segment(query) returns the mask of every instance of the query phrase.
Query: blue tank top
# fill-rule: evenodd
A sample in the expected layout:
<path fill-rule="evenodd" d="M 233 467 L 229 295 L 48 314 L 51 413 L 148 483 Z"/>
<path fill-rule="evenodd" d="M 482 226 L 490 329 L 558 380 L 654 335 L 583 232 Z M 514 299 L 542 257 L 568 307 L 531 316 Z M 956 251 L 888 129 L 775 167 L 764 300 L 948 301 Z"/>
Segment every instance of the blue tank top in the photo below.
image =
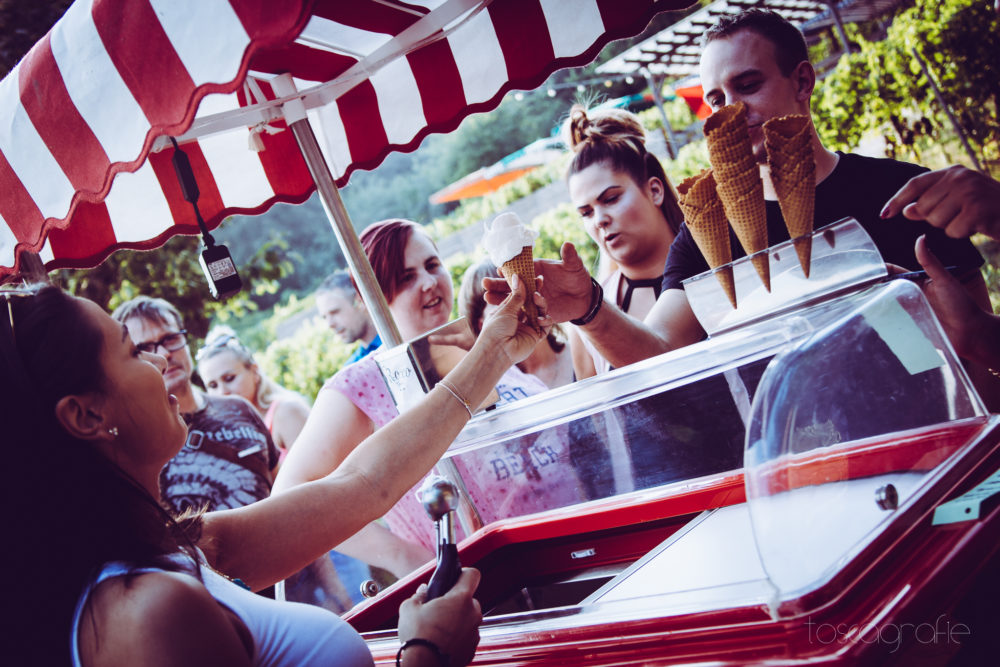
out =
<path fill-rule="evenodd" d="M 217 602 L 230 610 L 243 621 L 253 638 L 254 644 L 252 664 L 261 667 L 303 667 L 335 665 L 373 665 L 373 659 L 365 642 L 351 626 L 333 613 L 319 607 L 298 603 L 277 601 L 259 596 L 235 584 L 207 567 L 201 568 L 204 585 Z M 124 562 L 109 562 L 82 593 L 76 606 L 71 632 L 71 653 L 74 667 L 81 667 L 79 651 L 79 624 L 87 599 L 98 584 L 113 577 L 165 571 L 158 568 L 134 568 Z M 177 553 L 178 560 L 188 557 Z"/>

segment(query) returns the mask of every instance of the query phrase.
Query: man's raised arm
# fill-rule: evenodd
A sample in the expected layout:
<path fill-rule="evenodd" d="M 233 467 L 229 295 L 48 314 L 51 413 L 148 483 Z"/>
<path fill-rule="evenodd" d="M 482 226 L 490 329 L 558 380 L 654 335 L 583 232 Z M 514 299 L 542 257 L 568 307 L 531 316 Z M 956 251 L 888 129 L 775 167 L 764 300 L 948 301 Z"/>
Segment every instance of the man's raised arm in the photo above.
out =
<path fill-rule="evenodd" d="M 662 293 L 644 322 L 628 316 L 610 301 L 598 301 L 601 296 L 572 243 L 565 243 L 561 250 L 561 260 L 535 260 L 535 274 L 543 279 L 540 290 L 547 303 L 549 316 L 556 322 L 571 321 L 590 340 L 601 354 L 615 367 L 620 367 L 702 340 L 704 333 L 691 310 L 683 290 L 671 289 Z M 486 302 L 499 304 L 510 290 L 503 279 L 485 278 Z"/>

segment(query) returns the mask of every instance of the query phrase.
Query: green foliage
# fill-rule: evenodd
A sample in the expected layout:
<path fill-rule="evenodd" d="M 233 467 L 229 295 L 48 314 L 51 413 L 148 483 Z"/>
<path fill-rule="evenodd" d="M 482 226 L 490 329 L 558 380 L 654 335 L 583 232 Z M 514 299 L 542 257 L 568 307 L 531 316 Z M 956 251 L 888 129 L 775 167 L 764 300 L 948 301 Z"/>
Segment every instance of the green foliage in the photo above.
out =
<path fill-rule="evenodd" d="M 689 177 L 697 174 L 710 166 L 708 156 L 707 143 L 703 138 L 685 145 L 678 152 L 677 159 L 664 161 L 664 169 L 671 182 L 676 186 Z"/>
<path fill-rule="evenodd" d="M 945 102 L 954 112 L 981 162 L 996 162 L 1000 148 L 1000 125 L 996 122 L 1000 96 L 1000 70 L 996 66 L 996 54 L 1000 52 L 1000 22 L 989 4 L 973 0 L 917 0 L 912 7 L 897 15 L 884 40 L 868 41 L 863 34 L 867 26 L 851 27 L 852 38 L 860 50 L 842 58 L 834 72 L 823 81 L 813 99 L 813 112 L 819 134 L 828 147 L 849 150 L 857 146 L 863 136 L 882 135 L 890 152 L 898 158 L 937 167 L 956 162 L 971 163 L 957 141 L 957 135 L 929 85 L 917 59 L 925 60 Z"/>
<path fill-rule="evenodd" d="M 558 259 L 561 246 L 565 242 L 573 242 L 585 265 L 593 270 L 597 268 L 598 254 L 598 246 L 587 234 L 576 210 L 568 203 L 563 203 L 553 209 L 534 218 L 530 224 L 539 234 L 534 250 L 536 258 Z"/>
<path fill-rule="evenodd" d="M 308 398 L 310 402 L 314 401 L 324 382 L 342 367 L 358 344 L 349 345 L 342 343 L 320 318 L 315 317 L 300 326 L 292 336 L 272 342 L 263 354 L 256 356 L 257 360 L 264 372 L 279 384 Z"/>
<path fill-rule="evenodd" d="M 277 281 L 291 270 L 286 245 L 280 241 L 264 242 L 249 259 L 241 262 L 234 256 L 245 289 L 223 303 L 212 299 L 199 263 L 201 239 L 193 236 L 176 236 L 158 249 L 146 252 L 118 251 L 98 267 L 88 270 L 62 270 L 52 275 L 52 280 L 74 294 L 90 299 L 110 311 L 125 301 L 140 295 L 156 296 L 167 300 L 179 310 L 193 338 L 203 338 L 213 318 L 223 322 L 235 317 L 241 317 L 257 309 L 253 296 L 272 292 L 277 289 Z"/>
<path fill-rule="evenodd" d="M 664 112 L 671 127 L 675 131 L 685 128 L 698 120 L 686 102 L 681 97 L 676 97 L 664 101 Z M 654 106 L 636 113 L 647 133 L 659 132 L 663 131 L 663 122 L 659 109 Z"/>

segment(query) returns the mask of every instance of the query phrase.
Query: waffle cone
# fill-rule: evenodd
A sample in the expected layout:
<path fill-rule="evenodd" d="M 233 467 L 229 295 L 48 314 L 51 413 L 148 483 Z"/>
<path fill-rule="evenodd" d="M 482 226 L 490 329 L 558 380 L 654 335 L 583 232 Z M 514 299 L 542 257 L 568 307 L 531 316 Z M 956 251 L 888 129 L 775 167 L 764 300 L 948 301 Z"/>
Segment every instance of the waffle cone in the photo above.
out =
<path fill-rule="evenodd" d="M 747 254 L 752 255 L 768 247 L 765 204 L 763 194 L 763 186 L 755 158 L 747 124 L 746 109 L 742 102 L 721 108 L 707 119 L 704 126 L 710 160 L 717 185 L 716 189 L 724 211 Z M 764 254 L 751 260 L 766 289 L 770 292 L 769 258 Z"/>
<path fill-rule="evenodd" d="M 716 186 L 713 174 L 709 169 L 696 176 L 687 179 L 678 187 L 679 203 L 684 214 L 686 223 L 694 240 L 711 268 L 725 267 L 714 273 L 734 309 L 737 307 L 733 269 L 729 264 L 732 260 L 729 229 L 724 210 L 716 192 Z"/>
<path fill-rule="evenodd" d="M 717 188 L 724 209 L 742 246 L 749 256 L 764 250 L 768 247 L 766 212 L 763 193 L 763 185 L 758 178 L 757 187 L 740 197 L 721 184 Z M 769 259 L 766 253 L 752 257 L 751 261 L 766 289 L 770 291 Z"/>
<path fill-rule="evenodd" d="M 812 148 L 809 118 L 803 115 L 793 115 L 769 120 L 763 127 L 772 180 L 782 213 L 804 274 L 808 279 L 811 263 L 811 234 L 814 224 L 815 192 L 815 161 Z"/>
<path fill-rule="evenodd" d="M 527 317 L 527 323 L 535 329 L 540 330 L 537 308 L 532 297 L 535 287 L 535 278 L 533 254 L 532 246 L 525 246 L 520 253 L 500 266 L 499 271 L 507 281 L 509 285 L 514 274 L 518 275 L 528 291 L 528 296 L 524 302 L 523 309 Z"/>

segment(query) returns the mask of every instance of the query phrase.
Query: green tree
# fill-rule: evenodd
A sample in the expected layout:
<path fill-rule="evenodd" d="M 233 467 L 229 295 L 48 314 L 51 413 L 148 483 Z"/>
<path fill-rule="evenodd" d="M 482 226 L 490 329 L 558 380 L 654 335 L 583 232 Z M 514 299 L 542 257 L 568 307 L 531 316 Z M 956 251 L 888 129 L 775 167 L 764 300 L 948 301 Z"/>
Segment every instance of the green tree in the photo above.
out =
<path fill-rule="evenodd" d="M 821 138 L 832 147 L 851 151 L 864 135 L 881 134 L 894 155 L 935 168 L 956 161 L 969 163 L 943 110 L 934 96 L 914 54 L 926 61 L 947 105 L 953 110 L 981 161 L 991 165 L 997 161 L 1000 139 L 997 111 L 1000 106 L 1000 70 L 995 66 L 1000 47 L 1000 22 L 989 4 L 975 0 L 919 0 L 896 17 L 883 40 L 869 41 L 860 33 L 864 27 L 851 29 L 859 50 L 841 59 L 834 72 L 823 81 L 813 100 L 813 112 Z"/>
<path fill-rule="evenodd" d="M 327 379 L 342 367 L 356 346 L 343 344 L 319 318 L 313 318 L 288 338 L 273 341 L 262 355 L 257 355 L 257 360 L 266 374 L 282 386 L 300 393 L 312 402 Z"/>
<path fill-rule="evenodd" d="M 146 252 L 118 251 L 96 268 L 88 270 L 62 270 L 52 274 L 52 280 L 72 293 L 92 300 L 107 310 L 112 310 L 125 301 L 143 294 L 163 298 L 178 308 L 191 335 L 196 338 L 204 337 L 213 318 L 222 321 L 242 316 L 257 309 L 252 296 L 272 292 L 277 288 L 277 280 L 290 270 L 284 244 L 280 242 L 264 242 L 251 257 L 243 261 L 233 255 L 245 287 L 241 293 L 223 302 L 212 299 L 198 260 L 201 250 L 201 238 L 189 236 L 176 236 L 158 249 Z"/>

